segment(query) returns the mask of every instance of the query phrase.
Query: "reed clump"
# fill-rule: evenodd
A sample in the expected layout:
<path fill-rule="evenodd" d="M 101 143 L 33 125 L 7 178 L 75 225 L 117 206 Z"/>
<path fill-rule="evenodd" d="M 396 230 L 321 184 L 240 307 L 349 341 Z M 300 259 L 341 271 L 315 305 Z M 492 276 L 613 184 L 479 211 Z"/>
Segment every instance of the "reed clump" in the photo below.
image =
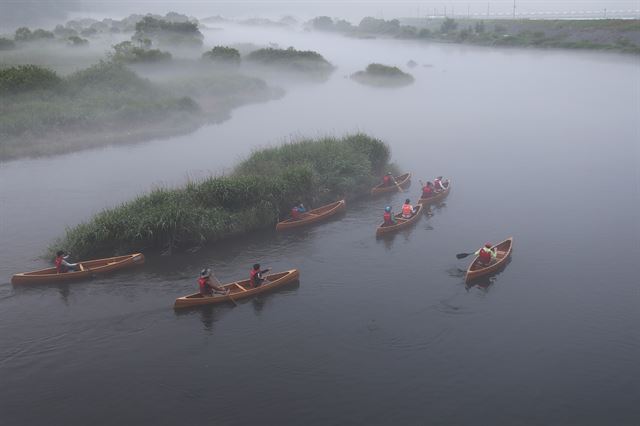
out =
<path fill-rule="evenodd" d="M 388 165 L 391 150 L 381 140 L 362 134 L 353 134 L 340 138 L 305 139 L 275 147 L 255 151 L 235 168 L 229 176 L 210 177 L 200 181 L 193 181 L 178 189 L 160 188 L 114 208 L 101 211 L 89 221 L 67 229 L 66 234 L 51 247 L 51 252 L 62 246 L 82 258 L 99 255 L 111 255 L 142 250 L 184 249 L 274 226 L 280 217 L 284 217 L 294 203 L 303 202 L 310 206 L 317 206 L 342 198 L 354 198 L 366 194 L 377 178 Z"/>

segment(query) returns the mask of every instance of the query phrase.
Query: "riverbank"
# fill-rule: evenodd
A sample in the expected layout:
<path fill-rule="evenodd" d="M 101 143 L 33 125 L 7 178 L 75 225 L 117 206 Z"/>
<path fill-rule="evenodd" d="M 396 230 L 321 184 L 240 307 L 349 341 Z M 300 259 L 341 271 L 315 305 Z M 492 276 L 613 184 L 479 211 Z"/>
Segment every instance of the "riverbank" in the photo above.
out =
<path fill-rule="evenodd" d="M 388 20 L 366 17 L 356 26 L 342 20 L 333 21 L 330 17 L 319 17 L 309 22 L 309 26 L 314 30 L 341 33 L 347 36 L 361 38 L 394 38 L 408 40 L 415 39 L 443 43 L 452 43 L 494 46 L 604 50 L 635 54 L 640 54 L 640 20 L 605 19 L 599 20 L 543 20 L 521 19 L 497 19 L 489 20 L 457 18 L 409 18 Z"/>
<path fill-rule="evenodd" d="M 180 250 L 203 246 L 208 243 L 274 226 L 280 217 L 286 217 L 291 206 L 300 201 L 313 208 L 341 198 L 356 198 L 366 194 L 389 165 L 390 149 L 382 141 L 364 134 L 354 134 L 339 138 L 306 139 L 276 147 L 257 151 L 238 165 L 229 176 L 211 177 L 198 181 L 189 182 L 186 186 L 174 189 L 160 188 L 114 208 L 105 210 L 88 221 L 67 230 L 65 235 L 50 248 L 50 253 L 62 247 L 82 258 L 145 250 L 158 251 Z"/>

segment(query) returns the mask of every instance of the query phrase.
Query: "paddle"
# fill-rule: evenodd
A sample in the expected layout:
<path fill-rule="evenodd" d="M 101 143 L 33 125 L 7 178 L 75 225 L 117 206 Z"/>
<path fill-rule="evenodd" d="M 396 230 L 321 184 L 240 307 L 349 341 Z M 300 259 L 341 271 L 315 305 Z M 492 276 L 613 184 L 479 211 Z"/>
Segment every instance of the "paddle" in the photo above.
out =
<path fill-rule="evenodd" d="M 232 301 L 235 306 L 237 307 L 238 305 L 234 299 L 233 299 L 231 295 L 231 291 L 229 289 L 229 293 L 227 294 L 228 298 Z"/>
<path fill-rule="evenodd" d="M 396 177 L 392 178 L 394 183 L 399 191 L 401 192 L 405 192 L 404 191 L 395 179 L 395 178 Z"/>
<path fill-rule="evenodd" d="M 474 254 L 475 253 L 459 253 L 455 255 L 457 259 L 462 259 Z"/>

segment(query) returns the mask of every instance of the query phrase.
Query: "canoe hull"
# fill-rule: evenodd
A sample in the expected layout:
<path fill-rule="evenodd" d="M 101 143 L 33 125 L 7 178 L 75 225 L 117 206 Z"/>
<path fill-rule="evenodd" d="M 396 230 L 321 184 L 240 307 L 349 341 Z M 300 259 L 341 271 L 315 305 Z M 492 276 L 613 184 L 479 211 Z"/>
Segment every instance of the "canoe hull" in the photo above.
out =
<path fill-rule="evenodd" d="M 266 276 L 267 281 L 260 286 L 252 289 L 248 288 L 249 280 L 238 281 L 226 284 L 222 286 L 231 290 L 230 295 L 219 295 L 207 297 L 203 297 L 200 293 L 196 293 L 176 299 L 174 305 L 174 309 L 179 309 L 207 305 L 231 302 L 231 298 L 235 301 L 255 296 L 255 295 L 268 292 L 281 287 L 294 281 L 299 278 L 299 271 L 296 269 L 291 270 Z"/>
<path fill-rule="evenodd" d="M 416 211 L 414 215 L 409 219 L 405 219 L 401 218 L 401 214 L 397 214 L 396 217 L 397 220 L 402 220 L 402 222 L 399 221 L 397 224 L 385 226 L 384 222 L 377 227 L 376 234 L 377 236 L 389 234 L 397 231 L 401 229 L 409 227 L 413 225 L 418 221 L 423 210 L 423 205 L 417 204 L 415 207 Z"/>
<path fill-rule="evenodd" d="M 478 278 L 489 275 L 499 270 L 504 266 L 505 266 L 512 253 L 513 242 L 513 238 L 509 237 L 504 241 L 494 246 L 497 250 L 497 261 L 488 266 L 482 266 L 479 264 L 479 260 L 477 256 L 468 268 L 465 279 L 465 283 L 468 283 Z"/>
<path fill-rule="evenodd" d="M 432 204 L 434 204 L 441 201 L 448 196 L 451 188 L 451 183 L 449 180 L 449 183 L 445 189 L 445 190 L 431 197 L 427 198 L 420 198 L 417 204 L 421 204 L 426 206 Z"/>
<path fill-rule="evenodd" d="M 15 274 L 12 278 L 11 282 L 15 285 L 28 284 L 34 284 L 56 282 L 70 281 L 86 279 L 96 274 L 104 274 L 129 267 L 144 264 L 145 259 L 143 254 L 139 253 L 129 255 L 78 262 L 85 269 L 80 271 L 62 273 L 58 273 L 55 268 L 49 268 L 41 270 Z"/>
<path fill-rule="evenodd" d="M 296 220 L 289 219 L 279 222 L 276 226 L 276 230 L 280 231 L 304 226 L 320 222 L 328 219 L 333 216 L 346 210 L 346 202 L 344 199 L 321 207 L 310 211 L 306 213 L 306 217 Z"/>
<path fill-rule="evenodd" d="M 381 184 L 371 189 L 371 195 L 378 195 L 386 193 L 397 192 L 399 188 L 395 185 L 385 186 Z M 411 173 L 407 173 L 394 177 L 399 186 L 404 189 L 410 185 L 411 181 Z"/>

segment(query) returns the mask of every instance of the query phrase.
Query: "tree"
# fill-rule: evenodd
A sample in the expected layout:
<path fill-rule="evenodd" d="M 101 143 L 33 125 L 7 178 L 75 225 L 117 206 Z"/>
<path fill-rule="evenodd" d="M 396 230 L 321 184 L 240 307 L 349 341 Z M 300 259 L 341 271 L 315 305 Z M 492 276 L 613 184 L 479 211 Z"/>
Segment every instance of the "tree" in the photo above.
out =
<path fill-rule="evenodd" d="M 325 16 L 321 16 L 314 18 L 311 22 L 313 29 L 321 31 L 333 31 L 335 28 L 332 18 Z"/>
<path fill-rule="evenodd" d="M 441 22 L 440 31 L 441 33 L 446 34 L 450 33 L 455 32 L 458 26 L 458 24 L 454 19 L 446 17 L 442 23 Z"/>
<path fill-rule="evenodd" d="M 26 27 L 19 27 L 15 32 L 14 40 L 19 41 L 27 41 L 31 40 L 32 33 L 30 29 Z"/>
<path fill-rule="evenodd" d="M 217 62 L 225 63 L 230 64 L 240 64 L 240 52 L 236 49 L 224 46 L 215 46 L 214 48 L 202 54 L 203 59 L 208 59 Z"/>

